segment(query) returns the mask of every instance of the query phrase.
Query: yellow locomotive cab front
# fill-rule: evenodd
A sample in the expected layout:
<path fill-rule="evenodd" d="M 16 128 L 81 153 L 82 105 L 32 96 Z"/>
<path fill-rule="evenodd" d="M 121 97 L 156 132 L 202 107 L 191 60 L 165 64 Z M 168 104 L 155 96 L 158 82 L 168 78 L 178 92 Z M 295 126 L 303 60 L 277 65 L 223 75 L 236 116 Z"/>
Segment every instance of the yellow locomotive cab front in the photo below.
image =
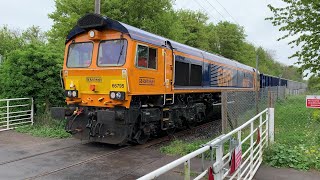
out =
<path fill-rule="evenodd" d="M 126 39 L 120 37 L 120 33 L 114 32 L 113 31 L 107 32 L 89 31 L 89 33 L 85 33 L 77 37 L 66 46 L 65 62 L 64 64 L 63 77 L 65 89 L 66 101 L 68 105 L 77 104 L 75 105 L 102 107 L 106 107 L 123 106 L 128 107 L 130 103 L 130 100 L 128 96 L 128 83 L 127 69 L 123 67 L 126 61 L 126 54 L 128 43 Z M 106 34 L 103 37 L 102 34 Z"/>

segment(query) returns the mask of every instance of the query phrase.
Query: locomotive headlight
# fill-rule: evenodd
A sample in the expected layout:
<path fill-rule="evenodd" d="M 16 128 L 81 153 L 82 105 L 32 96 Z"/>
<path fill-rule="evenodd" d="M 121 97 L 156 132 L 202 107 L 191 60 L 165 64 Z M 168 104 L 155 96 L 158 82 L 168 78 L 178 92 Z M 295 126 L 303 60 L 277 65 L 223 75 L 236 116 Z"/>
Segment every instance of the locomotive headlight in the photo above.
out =
<path fill-rule="evenodd" d="M 65 95 L 70 98 L 74 98 L 78 97 L 78 91 L 76 90 L 67 90 L 66 92 L 65 90 Z"/>
<path fill-rule="evenodd" d="M 89 35 L 92 39 L 95 35 L 95 32 L 92 30 L 90 32 L 89 30 Z"/>
<path fill-rule="evenodd" d="M 77 97 L 77 91 L 73 91 L 72 93 L 72 97 Z"/>
<path fill-rule="evenodd" d="M 121 99 L 121 97 L 122 97 L 120 92 L 117 92 L 116 95 L 116 99 Z"/>
<path fill-rule="evenodd" d="M 110 98 L 113 99 L 115 99 L 116 95 L 116 93 L 115 92 L 111 92 L 110 94 Z"/>
<path fill-rule="evenodd" d="M 120 100 L 124 100 L 125 98 L 125 93 L 123 92 L 112 92 L 114 91 L 110 92 L 110 99 Z"/>
<path fill-rule="evenodd" d="M 70 97 L 72 96 L 72 91 L 67 91 L 67 96 Z"/>

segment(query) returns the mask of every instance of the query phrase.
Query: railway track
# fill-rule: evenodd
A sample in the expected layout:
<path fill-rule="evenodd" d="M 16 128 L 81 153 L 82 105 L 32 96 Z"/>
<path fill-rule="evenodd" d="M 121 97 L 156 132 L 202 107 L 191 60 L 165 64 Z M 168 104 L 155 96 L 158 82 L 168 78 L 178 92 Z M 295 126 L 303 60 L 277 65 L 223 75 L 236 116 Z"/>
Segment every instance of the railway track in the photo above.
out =
<path fill-rule="evenodd" d="M 133 146 L 130 145 L 122 147 L 119 147 L 119 149 L 112 150 L 105 153 L 89 157 L 83 160 L 55 169 L 43 172 L 39 174 L 25 178 L 26 179 L 36 179 L 40 178 L 63 171 L 65 171 L 71 168 L 92 162 L 99 159 L 114 155 L 130 148 L 139 149 L 147 148 L 153 146 L 178 138 L 192 135 L 196 133 L 201 133 L 207 129 L 213 126 L 212 122 L 209 122 L 204 124 L 194 127 L 190 129 L 184 130 L 177 132 L 172 135 L 169 135 L 152 140 L 143 145 L 139 145 Z M 56 152 L 72 148 L 76 148 L 80 146 L 82 146 L 89 143 L 90 142 L 85 142 L 85 143 L 59 148 L 27 156 L 3 162 L 0 162 L 0 166 L 2 165 L 6 165 L 12 163 L 18 162 L 23 160 L 35 158 L 38 156 L 42 156 L 47 154 L 49 155 L 55 152 Z"/>
<path fill-rule="evenodd" d="M 155 145 L 160 144 L 164 142 L 180 138 L 181 137 L 191 135 L 199 132 L 209 128 L 213 125 L 213 122 L 211 120 L 210 122 L 199 125 L 194 127 L 190 129 L 182 130 L 171 135 L 169 135 L 152 140 L 143 145 L 139 145 L 138 148 L 147 148 Z M 222 121 L 220 120 L 215 120 L 218 121 Z"/>
<path fill-rule="evenodd" d="M 42 155 L 51 153 L 67 149 L 71 148 L 76 146 L 77 145 L 72 145 L 74 146 L 71 146 L 60 148 L 55 149 L 48 151 L 43 152 L 34 154 L 27 156 L 26 156 L 12 160 L 1 162 L 0 161 L 0 166 L 3 165 L 4 165 L 12 163 L 23 160 L 35 157 Z"/>
<path fill-rule="evenodd" d="M 45 172 L 31 177 L 26 178 L 26 180 L 31 180 L 47 176 L 55 173 L 69 169 L 73 167 L 81 165 L 97 160 L 101 158 L 104 158 L 115 154 L 125 150 L 129 148 L 130 148 L 130 146 L 126 146 L 116 150 L 109 152 L 105 154 L 95 156 L 82 161 L 77 162 L 60 168 L 50 171 Z"/>

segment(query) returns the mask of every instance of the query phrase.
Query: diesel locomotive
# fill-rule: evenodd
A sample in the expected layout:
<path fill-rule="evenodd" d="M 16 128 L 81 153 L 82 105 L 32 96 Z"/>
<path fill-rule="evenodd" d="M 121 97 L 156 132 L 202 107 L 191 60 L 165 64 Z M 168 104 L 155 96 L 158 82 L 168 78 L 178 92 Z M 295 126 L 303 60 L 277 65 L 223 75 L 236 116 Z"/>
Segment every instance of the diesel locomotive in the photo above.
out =
<path fill-rule="evenodd" d="M 171 132 L 177 129 L 188 127 L 210 120 L 209 116 L 212 111 L 212 104 L 220 101 L 220 92 L 225 91 L 253 91 L 259 88 L 259 74 L 256 69 L 232 60 L 191 47 L 139 29 L 118 21 L 96 14 L 87 14 L 78 20 L 77 25 L 71 30 L 66 39 L 66 44 L 63 68 L 61 72 L 61 78 L 65 91 L 67 108 L 60 108 L 55 110 L 56 114 L 63 114 L 67 118 L 66 130 L 75 137 L 80 139 L 113 144 L 124 144 L 128 142 L 143 144 L 152 136 L 156 136 L 162 133 Z"/>

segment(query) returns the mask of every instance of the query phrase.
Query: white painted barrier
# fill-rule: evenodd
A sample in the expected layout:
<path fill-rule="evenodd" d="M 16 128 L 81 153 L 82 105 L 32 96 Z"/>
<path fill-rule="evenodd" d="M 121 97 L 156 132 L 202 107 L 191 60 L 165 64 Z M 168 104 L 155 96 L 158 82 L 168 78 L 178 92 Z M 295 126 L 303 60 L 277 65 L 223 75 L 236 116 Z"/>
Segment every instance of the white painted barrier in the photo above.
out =
<path fill-rule="evenodd" d="M 33 124 L 34 120 L 34 111 L 33 106 L 34 108 L 34 103 L 32 98 L 16 98 L 14 99 L 0 99 L 0 110 L 0 132 L 12 129 L 21 125 Z"/>
<path fill-rule="evenodd" d="M 215 155 L 215 159 L 211 159 L 214 178 L 216 180 L 221 180 L 226 178 L 231 179 L 252 179 L 262 161 L 263 148 L 267 146 L 268 142 L 273 143 L 274 141 L 274 108 L 267 108 L 251 119 L 236 129 L 209 142 L 205 145 L 197 150 L 182 157 L 138 179 L 139 180 L 147 180 L 154 179 L 182 164 L 185 166 L 185 179 L 190 179 L 190 161 L 191 159 L 201 155 L 204 160 L 204 152 L 209 151 Z M 224 148 L 227 143 L 233 144 L 237 142 L 235 147 L 230 149 L 228 152 L 224 152 Z M 209 173 L 207 168 L 194 179 L 200 179 Z M 248 147 L 243 154 L 241 149 L 244 149 L 244 144 L 250 147 Z M 243 134 L 247 135 L 242 139 Z M 239 168 L 232 168 L 232 166 Z M 241 161 L 236 161 L 237 159 Z"/>

